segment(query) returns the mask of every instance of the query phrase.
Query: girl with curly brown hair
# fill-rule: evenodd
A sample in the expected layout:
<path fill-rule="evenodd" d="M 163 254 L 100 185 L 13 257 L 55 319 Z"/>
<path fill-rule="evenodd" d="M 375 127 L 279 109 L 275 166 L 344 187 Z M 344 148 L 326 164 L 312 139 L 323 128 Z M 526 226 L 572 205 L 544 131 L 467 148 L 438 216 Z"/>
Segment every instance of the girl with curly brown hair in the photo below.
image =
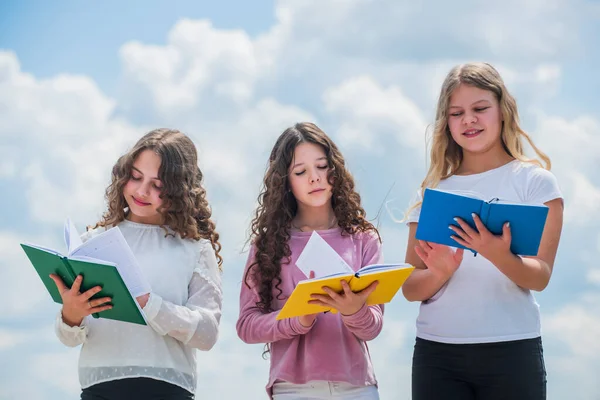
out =
<path fill-rule="evenodd" d="M 263 187 L 258 199 L 259 204 L 251 228 L 251 247 L 244 275 L 240 298 L 240 314 L 237 323 L 237 331 L 240 338 L 247 343 L 266 343 L 271 359 L 267 392 L 275 399 L 313 399 L 330 398 L 333 393 L 347 399 L 379 399 L 377 384 L 366 342 L 375 338 L 381 332 L 383 320 L 383 305 L 367 306 L 365 300 L 376 287 L 376 282 L 361 292 L 353 293 L 346 284 L 343 294 L 326 289 L 328 295 L 315 297 L 315 301 L 337 309 L 339 313 L 324 313 L 276 321 L 277 314 L 299 281 L 307 278 L 295 263 L 313 231 L 317 231 L 344 259 L 355 271 L 366 265 L 383 261 L 378 230 L 366 219 L 359 194 L 355 191 L 353 178 L 346 168 L 344 159 L 337 147 L 325 133 L 312 123 L 299 123 L 284 131 L 276 142 L 270 156 Z"/>
<path fill-rule="evenodd" d="M 143 136 L 129 152 L 119 158 L 112 170 L 112 182 L 106 190 L 108 209 L 94 228 L 83 235 L 85 240 L 111 227 L 119 227 L 130 246 L 152 288 L 151 292 L 136 298 L 148 321 L 147 326 L 89 317 L 94 313 L 110 308 L 110 298 L 89 299 L 101 289 L 97 287 L 80 294 L 81 276 L 69 290 L 57 276 L 53 277 L 61 293 L 63 306 L 56 322 L 56 334 L 64 344 L 71 347 L 82 345 L 79 363 L 79 377 L 82 390 L 81 399 L 193 399 L 197 381 L 195 349 L 210 350 L 216 342 L 221 313 L 220 245 L 202 183 L 203 176 L 197 164 L 197 154 L 193 142 L 180 131 L 158 128 Z"/>

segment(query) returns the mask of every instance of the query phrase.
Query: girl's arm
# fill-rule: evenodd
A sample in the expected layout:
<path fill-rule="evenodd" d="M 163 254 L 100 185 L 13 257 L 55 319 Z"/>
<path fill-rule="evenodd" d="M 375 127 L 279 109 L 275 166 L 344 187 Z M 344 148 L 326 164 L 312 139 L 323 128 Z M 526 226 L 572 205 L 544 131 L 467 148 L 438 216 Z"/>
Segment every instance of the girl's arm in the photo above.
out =
<path fill-rule="evenodd" d="M 242 280 L 240 296 L 240 311 L 236 327 L 239 338 L 246 343 L 252 344 L 259 343 L 269 343 L 281 340 L 291 339 L 296 336 L 308 333 L 314 325 L 304 326 L 300 323 L 299 318 L 293 318 L 280 320 L 276 320 L 277 311 L 264 314 L 256 305 L 260 298 L 254 286 L 250 287 Z M 248 259 L 244 274 L 246 277 L 246 272 L 254 260 L 254 248 L 252 246 Z"/>
<path fill-rule="evenodd" d="M 447 246 L 440 245 L 424 242 L 419 243 L 416 238 L 417 223 L 409 223 L 409 237 L 406 252 L 405 261 L 416 268 L 402 286 L 402 292 L 406 299 L 410 301 L 424 301 L 429 299 L 437 293 L 450 278 L 462 261 L 463 250 L 458 250 L 455 252 Z"/>
<path fill-rule="evenodd" d="M 236 329 L 239 337 L 246 343 L 271 343 L 280 340 L 289 339 L 308 333 L 314 325 L 315 321 L 309 326 L 305 326 L 301 324 L 299 318 L 292 318 L 276 320 L 278 312 L 276 311 L 265 314 L 255 305 L 261 299 L 253 284 L 249 288 L 245 281 L 242 281 L 242 287 L 240 293 L 240 313 L 236 325 Z M 250 250 L 244 271 L 244 276 L 254 261 L 254 254 L 255 250 L 253 245 Z"/>
<path fill-rule="evenodd" d="M 548 214 L 537 256 L 533 257 L 520 257 L 510 252 L 510 245 L 511 241 L 510 228 L 506 224 L 502 236 L 496 236 L 487 230 L 477 217 L 474 218 L 479 232 L 472 231 L 467 240 L 473 240 L 468 244 L 476 250 L 481 250 L 480 253 L 491 262 L 505 275 L 518 286 L 532 290 L 541 291 L 546 288 L 550 280 L 560 238 L 563 221 L 563 202 L 560 197 L 545 203 L 549 208 Z M 469 227 L 463 222 L 460 226 L 468 232 Z"/>
<path fill-rule="evenodd" d="M 305 327 L 299 322 L 299 318 L 292 318 L 280 320 L 276 320 L 278 311 L 265 314 L 260 311 L 256 306 L 256 302 L 259 301 L 259 296 L 243 282 L 240 297 L 240 312 L 236 326 L 237 333 L 241 340 L 248 344 L 263 343 L 269 343 L 287 339 L 291 339 L 296 336 L 308 333 L 314 325 L 314 320 L 312 325 Z"/>
<path fill-rule="evenodd" d="M 84 318 L 82 322 L 78 325 L 70 326 L 66 324 L 63 320 L 62 313 L 62 309 L 58 314 L 55 320 L 55 333 L 59 340 L 65 345 L 69 347 L 75 347 L 82 344 L 86 341 L 87 337 L 88 329 L 86 322 L 87 317 Z"/>
<path fill-rule="evenodd" d="M 378 336 L 382 329 L 383 325 L 383 317 L 384 305 L 376 305 L 368 306 L 365 304 L 359 311 L 354 314 L 347 316 L 342 314 L 342 320 L 347 328 L 358 338 L 365 341 L 373 340 Z"/>
<path fill-rule="evenodd" d="M 210 350 L 216 343 L 221 315 L 222 300 L 221 279 L 215 254 L 211 244 L 203 241 L 198 258 L 198 262 L 188 287 L 189 296 L 185 305 L 177 305 L 167 301 L 152 292 L 144 309 L 146 318 L 150 326 L 161 335 L 168 335 L 191 347 L 206 351 Z"/>

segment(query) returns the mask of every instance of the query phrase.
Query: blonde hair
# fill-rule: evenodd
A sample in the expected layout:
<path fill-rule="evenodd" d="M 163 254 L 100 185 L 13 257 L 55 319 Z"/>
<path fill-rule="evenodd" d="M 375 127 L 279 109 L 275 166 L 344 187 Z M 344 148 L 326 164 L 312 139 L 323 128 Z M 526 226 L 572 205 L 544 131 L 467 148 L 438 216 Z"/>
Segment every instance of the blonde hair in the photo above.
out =
<path fill-rule="evenodd" d="M 463 156 L 462 149 L 452 138 L 448 124 L 448 110 L 450 98 L 455 89 L 461 84 L 468 85 L 492 92 L 495 96 L 499 103 L 503 119 L 501 138 L 504 149 L 511 156 L 521 161 L 533 163 L 550 171 L 551 162 L 548 156 L 535 146 L 530 136 L 520 127 L 517 107 L 515 98 L 509 93 L 498 71 L 491 65 L 487 63 L 468 63 L 456 66 L 449 72 L 443 83 L 438 101 L 437 107 L 430 154 L 430 164 L 429 169 L 421 185 L 422 194 L 427 187 L 433 188 L 437 186 L 441 181 L 455 174 L 461 163 Z M 522 138 L 528 142 L 540 160 L 525 157 Z"/>

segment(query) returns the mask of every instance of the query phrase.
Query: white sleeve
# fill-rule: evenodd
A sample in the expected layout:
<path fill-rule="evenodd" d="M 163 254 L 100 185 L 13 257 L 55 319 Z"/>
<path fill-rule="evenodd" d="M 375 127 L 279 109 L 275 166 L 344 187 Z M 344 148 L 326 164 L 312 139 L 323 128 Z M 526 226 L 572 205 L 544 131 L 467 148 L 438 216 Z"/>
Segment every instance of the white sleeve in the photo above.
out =
<path fill-rule="evenodd" d="M 65 323 L 62 318 L 62 309 L 58 314 L 55 320 L 55 332 L 60 341 L 65 345 L 69 347 L 75 347 L 85 342 L 87 338 L 88 328 L 86 321 L 87 316 L 82 321 L 81 325 L 77 326 L 70 326 Z"/>
<path fill-rule="evenodd" d="M 413 198 L 409 205 L 408 211 L 404 218 L 404 222 L 407 224 L 414 223 L 418 223 L 420 215 L 421 209 L 421 204 L 423 200 L 422 189 L 419 188 L 416 194 Z"/>
<path fill-rule="evenodd" d="M 195 269 L 188 287 L 188 299 L 185 305 L 176 305 L 163 299 L 152 292 L 144 309 L 148 323 L 155 331 L 162 335 L 168 335 L 191 347 L 206 351 L 211 349 L 216 342 L 221 315 L 222 299 L 221 280 L 215 253 L 210 243 L 205 242 L 201 245 Z"/>
<path fill-rule="evenodd" d="M 532 170 L 528 177 L 527 204 L 543 204 L 549 201 L 559 198 L 563 198 L 563 197 L 556 178 L 551 172 L 543 168 L 537 167 Z"/>

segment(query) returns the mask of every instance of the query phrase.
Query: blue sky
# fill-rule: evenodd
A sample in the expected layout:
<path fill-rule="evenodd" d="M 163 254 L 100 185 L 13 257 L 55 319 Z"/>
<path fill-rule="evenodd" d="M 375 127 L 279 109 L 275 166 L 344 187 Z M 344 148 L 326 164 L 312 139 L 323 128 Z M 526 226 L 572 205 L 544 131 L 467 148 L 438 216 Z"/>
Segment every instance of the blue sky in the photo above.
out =
<path fill-rule="evenodd" d="M 69 215 L 80 229 L 96 221 L 104 209 L 103 194 L 114 160 L 148 130 L 162 125 L 182 129 L 195 140 L 225 251 L 225 302 L 220 341 L 209 353 L 199 353 L 199 390 L 214 398 L 263 399 L 268 365 L 261 357 L 262 347 L 243 345 L 234 332 L 241 275 L 246 255 L 242 250 L 269 150 L 280 132 L 298 120 L 316 121 L 339 145 L 357 182 L 368 215 L 374 217 L 385 201 L 398 216 L 413 196 L 426 170 L 426 127 L 432 120 L 436 98 L 444 75 L 456 63 L 481 59 L 497 66 L 518 102 L 524 128 L 552 159 L 554 171 L 566 198 L 565 225 L 551 284 L 536 296 L 541 306 L 550 399 L 595 399 L 600 388 L 596 375 L 600 365 L 600 293 L 600 114 L 600 77 L 594 69 L 600 62 L 600 2 L 582 0 L 526 3 L 510 0 L 496 4 L 465 0 L 460 2 L 292 0 L 286 1 L 59 2 L 3 2 L 0 6 L 0 189 L 0 252 L 0 298 L 5 306 L 0 318 L 0 399 L 31 398 L 47 400 L 77 398 L 77 349 L 65 349 L 54 336 L 51 324 L 58 307 L 53 304 L 17 244 L 26 241 L 62 248 L 62 222 Z M 418 306 L 400 297 L 387 307 L 384 331 L 370 346 L 383 399 L 409 399 L 411 349 Z M 378 219 L 384 240 L 384 255 L 389 262 L 403 260 L 407 229 L 384 211 Z"/>

